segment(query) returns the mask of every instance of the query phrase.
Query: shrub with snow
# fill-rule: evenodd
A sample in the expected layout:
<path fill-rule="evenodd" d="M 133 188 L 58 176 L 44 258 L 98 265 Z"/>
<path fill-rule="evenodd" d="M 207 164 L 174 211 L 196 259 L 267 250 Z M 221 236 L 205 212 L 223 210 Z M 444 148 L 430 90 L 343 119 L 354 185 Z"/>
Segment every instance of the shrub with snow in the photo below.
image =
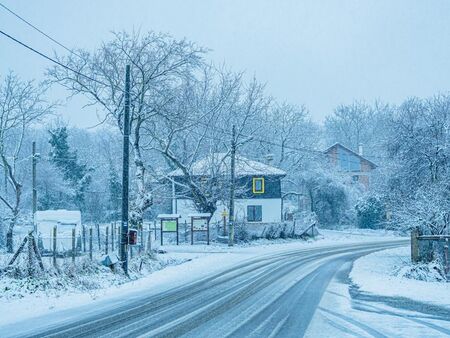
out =
<path fill-rule="evenodd" d="M 359 228 L 370 229 L 379 229 L 383 227 L 383 223 L 385 219 L 385 207 L 383 202 L 380 197 L 375 195 L 370 196 L 366 197 L 359 200 L 355 207 L 357 214 L 357 223 Z"/>
<path fill-rule="evenodd" d="M 447 280 L 443 263 L 439 259 L 428 263 L 411 264 L 399 267 L 394 273 L 396 276 L 410 279 L 414 279 L 422 281 L 433 282 L 446 282 Z"/>

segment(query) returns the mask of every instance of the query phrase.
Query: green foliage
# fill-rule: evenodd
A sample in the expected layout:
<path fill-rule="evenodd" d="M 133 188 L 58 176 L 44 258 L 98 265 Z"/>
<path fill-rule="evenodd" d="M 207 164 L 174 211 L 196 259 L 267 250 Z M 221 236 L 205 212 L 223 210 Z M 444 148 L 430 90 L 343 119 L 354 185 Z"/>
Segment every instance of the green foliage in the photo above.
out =
<path fill-rule="evenodd" d="M 120 213 L 121 196 L 122 190 L 122 185 L 120 181 L 119 177 L 117 173 L 111 165 L 109 171 L 108 184 L 109 192 L 110 214 L 111 220 L 114 220 L 118 218 Z"/>
<path fill-rule="evenodd" d="M 360 200 L 355 207 L 357 214 L 357 222 L 359 228 L 373 229 L 377 229 L 382 228 L 385 220 L 386 211 L 385 206 L 381 198 L 377 196 L 370 196 Z"/>
<path fill-rule="evenodd" d="M 68 141 L 68 133 L 66 127 L 59 127 L 49 131 L 50 135 L 50 141 L 51 149 L 50 153 L 51 161 L 62 173 L 64 181 L 66 181 L 73 190 L 73 201 L 79 209 L 83 209 L 85 200 L 85 194 L 91 182 L 91 177 L 90 173 L 92 169 L 87 167 L 87 165 L 79 163 L 76 151 L 71 151 Z"/>

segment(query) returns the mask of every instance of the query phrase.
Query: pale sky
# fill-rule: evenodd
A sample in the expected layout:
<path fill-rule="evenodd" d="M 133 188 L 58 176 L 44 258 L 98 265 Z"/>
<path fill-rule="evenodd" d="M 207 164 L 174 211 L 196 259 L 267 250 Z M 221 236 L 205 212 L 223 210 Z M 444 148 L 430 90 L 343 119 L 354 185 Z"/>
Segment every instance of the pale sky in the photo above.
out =
<path fill-rule="evenodd" d="M 396 104 L 411 96 L 429 96 L 439 92 L 448 92 L 450 84 L 450 1 L 379 0 L 365 1 L 238 0 L 234 1 L 204 0 L 153 1 L 81 0 L 66 1 L 48 0 L 0 0 L 4 4 L 59 41 L 70 47 L 94 49 L 103 40 L 111 38 L 110 30 L 151 30 L 169 33 L 177 38 L 186 38 L 212 50 L 208 57 L 216 63 L 224 63 L 235 71 L 245 71 L 267 85 L 267 93 L 282 101 L 306 105 L 315 121 L 320 121 L 339 104 L 360 100 L 372 101 L 378 99 Z M 11 69 L 26 79 L 43 79 L 43 72 L 49 63 L 0 35 L 0 75 Z M 0 7 L 0 29 L 46 53 L 65 52 Z M 72 124 L 83 127 L 97 123 L 95 109 L 82 109 L 79 99 L 60 109 L 63 116 Z M 52 98 L 65 98 L 66 92 L 62 88 L 52 90 Z"/>

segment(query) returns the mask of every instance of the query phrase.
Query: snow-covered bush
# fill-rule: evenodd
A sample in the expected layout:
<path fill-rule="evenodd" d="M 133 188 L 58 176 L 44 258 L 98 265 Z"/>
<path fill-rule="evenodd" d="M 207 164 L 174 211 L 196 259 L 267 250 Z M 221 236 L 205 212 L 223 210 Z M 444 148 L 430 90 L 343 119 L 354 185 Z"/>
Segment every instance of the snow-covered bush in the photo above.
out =
<path fill-rule="evenodd" d="M 440 259 L 436 259 L 428 263 L 413 264 L 400 267 L 395 272 L 395 276 L 411 279 L 413 279 L 430 282 L 443 282 L 447 281 L 445 272 L 444 265 Z"/>
<path fill-rule="evenodd" d="M 245 222 L 235 222 L 235 239 L 238 241 L 244 242 L 248 242 L 249 241 L 251 237 L 246 225 Z"/>
<path fill-rule="evenodd" d="M 374 229 L 378 229 L 383 227 L 383 223 L 385 220 L 385 216 L 386 212 L 384 203 L 380 197 L 376 195 L 369 195 L 371 196 L 364 197 L 359 200 L 355 207 L 357 215 L 357 224 L 359 228 Z"/>
<path fill-rule="evenodd" d="M 344 186 L 330 179 L 322 181 L 318 186 L 314 193 L 314 197 L 315 203 L 314 210 L 318 217 L 320 224 L 324 224 L 327 225 L 340 223 L 348 208 L 349 208 L 348 197 Z"/>

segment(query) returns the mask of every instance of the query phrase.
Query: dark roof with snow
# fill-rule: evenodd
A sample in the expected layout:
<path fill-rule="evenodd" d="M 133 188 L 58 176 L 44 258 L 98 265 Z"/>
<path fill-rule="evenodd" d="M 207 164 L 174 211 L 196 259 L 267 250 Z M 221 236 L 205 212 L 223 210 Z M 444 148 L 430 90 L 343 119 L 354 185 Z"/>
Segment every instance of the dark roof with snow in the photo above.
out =
<path fill-rule="evenodd" d="M 213 173 L 229 173 L 230 169 L 231 158 L 229 153 L 214 153 L 192 164 L 190 172 L 193 176 L 205 176 L 210 175 Z M 269 176 L 285 176 L 286 172 L 273 166 L 260 162 L 249 159 L 239 155 L 236 155 L 235 166 L 235 170 L 236 176 L 254 176 L 258 175 Z M 171 177 L 184 176 L 184 175 L 181 169 L 176 169 L 167 175 Z"/>
<path fill-rule="evenodd" d="M 362 160 L 368 162 L 372 167 L 374 169 L 379 166 L 374 163 L 373 162 L 347 147 L 343 145 L 340 143 L 336 142 L 325 150 L 324 149 L 324 153 L 328 154 L 330 151 L 332 149 L 336 147 L 340 147 L 344 149 L 358 157 Z"/>

